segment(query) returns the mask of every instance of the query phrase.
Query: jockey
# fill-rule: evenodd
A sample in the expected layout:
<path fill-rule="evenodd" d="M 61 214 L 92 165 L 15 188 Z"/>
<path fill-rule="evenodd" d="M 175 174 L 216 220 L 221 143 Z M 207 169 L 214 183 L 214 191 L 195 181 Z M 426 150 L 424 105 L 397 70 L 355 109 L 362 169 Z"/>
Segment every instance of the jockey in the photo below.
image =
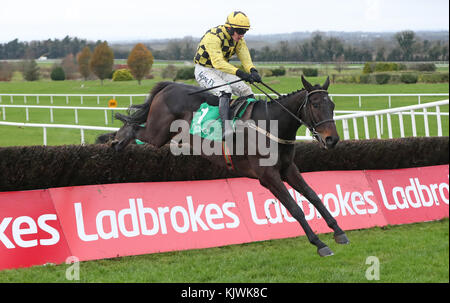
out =
<path fill-rule="evenodd" d="M 228 15 L 225 24 L 212 28 L 205 33 L 199 44 L 194 58 L 195 68 L 195 78 L 201 87 L 207 88 L 228 83 L 239 79 L 240 78 L 250 83 L 257 82 L 261 82 L 261 77 L 252 62 L 250 54 L 243 36 L 250 28 L 250 23 L 248 18 L 243 12 L 235 11 Z M 253 96 L 253 92 L 249 86 L 242 82 L 233 83 L 210 91 L 219 97 L 219 111 L 222 122 L 223 139 L 234 133 L 230 123 L 230 115 L 229 104 L 232 94 L 239 96 Z M 236 53 L 245 71 L 241 70 L 229 63 L 230 58 Z"/>

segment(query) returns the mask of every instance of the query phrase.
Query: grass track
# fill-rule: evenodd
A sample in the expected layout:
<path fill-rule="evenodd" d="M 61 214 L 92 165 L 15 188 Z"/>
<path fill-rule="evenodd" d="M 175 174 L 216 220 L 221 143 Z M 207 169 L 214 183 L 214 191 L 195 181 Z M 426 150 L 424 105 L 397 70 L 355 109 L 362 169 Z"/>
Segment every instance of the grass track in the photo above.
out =
<path fill-rule="evenodd" d="M 80 282 L 139 282 L 153 283 L 160 282 L 171 283 L 176 282 L 231 283 L 235 282 L 270 283 L 286 282 L 290 283 L 313 282 L 334 283 L 375 282 L 388 283 L 393 282 L 428 283 L 449 283 L 449 219 L 439 221 L 352 231 L 347 232 L 351 242 L 349 245 L 339 245 L 333 242 L 332 234 L 324 234 L 320 236 L 336 254 L 332 257 L 320 258 L 304 236 L 300 237 L 205 249 L 163 253 L 84 262 L 80 263 Z M 37 266 L 30 268 L 0 271 L 0 282 L 73 282 L 65 280 L 65 273 L 69 265 L 62 264 L 55 266 Z M 365 264 L 368 256 L 376 256 L 380 262 L 380 280 L 368 281 L 365 277 L 365 272 L 370 265 Z"/>

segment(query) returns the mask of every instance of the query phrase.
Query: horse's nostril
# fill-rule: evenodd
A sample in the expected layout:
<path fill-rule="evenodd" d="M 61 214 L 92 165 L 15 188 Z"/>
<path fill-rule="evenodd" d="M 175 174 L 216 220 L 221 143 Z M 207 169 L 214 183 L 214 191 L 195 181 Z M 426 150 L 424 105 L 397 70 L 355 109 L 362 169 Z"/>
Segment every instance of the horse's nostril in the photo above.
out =
<path fill-rule="evenodd" d="M 337 143 L 339 141 L 339 137 L 331 136 L 327 136 L 325 140 L 328 147 L 334 147 Z"/>

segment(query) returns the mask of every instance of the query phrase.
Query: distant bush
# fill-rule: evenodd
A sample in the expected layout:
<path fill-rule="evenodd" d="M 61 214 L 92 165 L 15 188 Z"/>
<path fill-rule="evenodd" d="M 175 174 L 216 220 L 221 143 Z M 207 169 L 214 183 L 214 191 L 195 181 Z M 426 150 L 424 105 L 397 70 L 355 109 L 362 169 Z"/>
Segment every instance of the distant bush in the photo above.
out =
<path fill-rule="evenodd" d="M 417 63 L 419 64 L 415 64 L 410 67 L 412 70 L 421 71 L 428 71 L 432 72 L 436 71 L 436 65 L 433 63 Z"/>
<path fill-rule="evenodd" d="M 399 72 L 391 72 L 389 73 L 358 74 L 346 74 L 342 75 L 334 74 L 332 75 L 332 79 L 333 83 L 349 83 L 372 84 L 384 84 L 388 83 L 395 84 L 406 83 L 404 84 L 417 83 L 449 83 L 449 73 L 447 72 L 422 73 L 410 72 L 403 73 Z"/>
<path fill-rule="evenodd" d="M 402 82 L 408 84 L 410 84 L 417 83 L 418 79 L 418 75 L 414 73 L 405 73 L 400 76 L 401 83 Z"/>
<path fill-rule="evenodd" d="M 60 66 L 54 66 L 52 70 L 50 76 L 51 80 L 56 81 L 62 81 L 66 79 L 65 73 L 63 68 Z"/>
<path fill-rule="evenodd" d="M 129 81 L 133 80 L 133 77 L 129 69 L 119 69 L 115 71 L 112 77 L 112 80 L 115 81 Z"/>
<path fill-rule="evenodd" d="M 363 69 L 363 74 L 367 74 L 375 72 L 386 72 L 395 71 L 406 70 L 406 65 L 401 63 L 385 62 L 366 62 Z"/>
<path fill-rule="evenodd" d="M 424 73 L 419 76 L 419 80 L 420 82 L 429 83 L 440 83 L 449 82 L 449 73 Z"/>
<path fill-rule="evenodd" d="M 27 60 L 24 62 L 23 69 L 23 75 L 26 81 L 35 81 L 39 80 L 40 76 L 40 69 L 35 60 Z"/>
<path fill-rule="evenodd" d="M 303 72 L 304 76 L 309 77 L 314 77 L 318 76 L 318 69 L 314 68 L 303 68 Z"/>
<path fill-rule="evenodd" d="M 375 65 L 375 72 L 395 71 L 397 71 L 399 68 L 397 63 L 383 62 L 377 62 Z"/>
<path fill-rule="evenodd" d="M 371 76 L 367 74 L 363 74 L 359 76 L 359 83 L 366 84 L 371 83 Z"/>
<path fill-rule="evenodd" d="M 4 62 L 0 62 L 0 81 L 9 81 L 11 80 L 13 75 L 14 69 L 12 65 L 5 61 Z"/>
<path fill-rule="evenodd" d="M 161 73 L 162 78 L 168 79 L 166 78 L 174 79 L 177 73 L 177 68 L 172 64 L 168 64 L 162 71 L 162 75 Z"/>
<path fill-rule="evenodd" d="M 284 67 L 278 67 L 280 68 L 271 69 L 272 75 L 273 76 L 284 76 L 286 73 L 286 71 Z"/>
<path fill-rule="evenodd" d="M 388 83 L 391 77 L 390 75 L 385 73 L 380 73 L 382 74 L 376 74 L 375 77 L 376 83 L 380 84 L 384 84 Z"/>
<path fill-rule="evenodd" d="M 185 68 L 178 69 L 174 80 L 184 80 L 195 79 L 194 71 L 194 67 L 183 67 Z"/>
<path fill-rule="evenodd" d="M 364 66 L 363 71 L 364 74 L 368 74 L 374 72 L 375 68 L 375 63 L 373 62 L 366 62 Z"/>

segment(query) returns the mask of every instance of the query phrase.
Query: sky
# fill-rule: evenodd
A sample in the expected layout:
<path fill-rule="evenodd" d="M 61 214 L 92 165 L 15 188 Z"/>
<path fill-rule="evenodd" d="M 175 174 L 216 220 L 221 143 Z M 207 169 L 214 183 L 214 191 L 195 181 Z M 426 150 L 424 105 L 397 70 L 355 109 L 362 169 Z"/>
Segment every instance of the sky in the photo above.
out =
<path fill-rule="evenodd" d="M 167 38 L 200 37 L 210 28 L 224 23 L 227 15 L 234 10 L 243 11 L 250 18 L 251 28 L 249 34 L 258 35 L 310 31 L 357 31 L 396 32 L 404 30 L 449 30 L 449 0 L 269 0 L 157 0 L 0 0 L 0 44 L 17 38 L 21 41 L 56 39 L 63 39 L 66 35 L 94 41 L 101 40 L 114 41 L 163 39 Z"/>

